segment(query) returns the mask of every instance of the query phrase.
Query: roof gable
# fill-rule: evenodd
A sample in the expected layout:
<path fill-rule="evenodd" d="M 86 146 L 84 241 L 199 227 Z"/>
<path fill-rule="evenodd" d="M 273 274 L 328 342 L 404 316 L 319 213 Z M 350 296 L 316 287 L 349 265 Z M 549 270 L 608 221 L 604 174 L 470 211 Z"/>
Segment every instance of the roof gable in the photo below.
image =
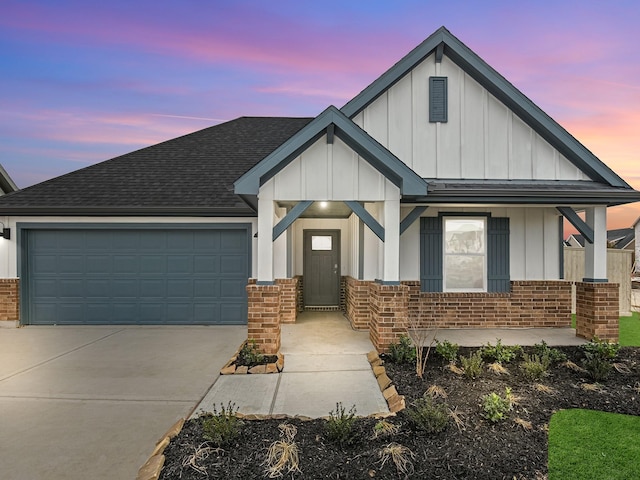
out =
<path fill-rule="evenodd" d="M 353 118 L 398 82 L 420 63 L 433 53 L 438 57 L 445 55 L 518 116 L 537 133 L 591 179 L 615 187 L 631 189 L 629 185 L 550 117 L 496 71 L 446 29 L 441 27 L 354 98 L 342 107 L 341 111 L 349 118 Z"/>
<path fill-rule="evenodd" d="M 316 118 L 250 170 L 235 182 L 235 192 L 254 204 L 248 197 L 256 196 L 260 187 L 324 135 L 328 134 L 328 142 L 334 134 L 353 150 L 393 183 L 400 188 L 401 193 L 406 196 L 423 196 L 427 194 L 427 183 L 390 152 L 363 130 L 356 125 L 334 106 L 330 106 Z"/>

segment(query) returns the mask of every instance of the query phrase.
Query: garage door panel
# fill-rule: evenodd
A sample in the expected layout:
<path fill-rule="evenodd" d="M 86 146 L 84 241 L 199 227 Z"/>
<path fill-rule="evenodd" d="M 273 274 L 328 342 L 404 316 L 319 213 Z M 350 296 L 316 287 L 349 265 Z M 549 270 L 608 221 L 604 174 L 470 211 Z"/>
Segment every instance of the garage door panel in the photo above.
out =
<path fill-rule="evenodd" d="M 249 274 L 248 269 L 249 241 L 246 229 L 178 229 L 171 231 L 151 229 L 114 229 L 27 230 L 27 284 L 28 322 L 35 324 L 189 324 L 246 323 L 246 285 Z"/>

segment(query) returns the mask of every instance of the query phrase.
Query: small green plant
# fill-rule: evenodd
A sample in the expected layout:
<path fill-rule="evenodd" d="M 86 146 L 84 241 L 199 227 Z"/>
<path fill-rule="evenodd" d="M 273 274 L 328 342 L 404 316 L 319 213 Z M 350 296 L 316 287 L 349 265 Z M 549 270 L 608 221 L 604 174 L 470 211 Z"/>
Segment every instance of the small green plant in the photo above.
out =
<path fill-rule="evenodd" d="M 238 353 L 237 364 L 242 365 L 250 366 L 251 365 L 261 364 L 264 359 L 264 355 L 259 352 L 255 339 L 248 339 L 243 345 Z"/>
<path fill-rule="evenodd" d="M 436 340 L 436 353 L 440 355 L 443 358 L 453 364 L 456 361 L 459 348 L 458 344 L 449 342 L 447 339 L 442 342 Z"/>
<path fill-rule="evenodd" d="M 484 364 L 482 357 L 481 351 L 479 350 L 475 352 L 468 355 L 467 357 L 463 356 L 460 357 L 460 360 L 464 373 L 467 378 L 474 379 L 480 376 L 482 372 L 482 368 Z"/>
<path fill-rule="evenodd" d="M 600 381 L 605 380 L 612 368 L 612 362 L 616 357 L 619 349 L 619 345 L 615 343 L 611 343 L 594 337 L 592 341 L 582 346 L 585 357 L 583 361 L 583 365 L 593 380 Z"/>
<path fill-rule="evenodd" d="M 373 439 L 379 438 L 383 438 L 395 435 L 400 431 L 400 427 L 397 425 L 386 420 L 382 419 L 374 425 L 373 434 Z"/>
<path fill-rule="evenodd" d="M 520 369 L 527 380 L 540 380 L 547 372 L 551 363 L 548 353 L 546 353 L 541 356 L 536 354 L 528 355 L 523 353 L 523 361 L 520 365 Z"/>
<path fill-rule="evenodd" d="M 480 349 L 481 354 L 484 360 L 490 362 L 496 362 L 501 364 L 510 362 L 517 358 L 518 354 L 522 351 L 522 347 L 518 345 L 510 346 L 504 345 L 501 343 L 501 339 L 497 339 L 495 346 L 490 343 L 488 343 Z"/>
<path fill-rule="evenodd" d="M 449 420 L 449 410 L 446 404 L 442 404 L 436 403 L 431 397 L 424 397 L 417 400 L 405 411 L 410 423 L 415 430 L 423 431 L 429 433 L 436 433 L 441 432 L 447 427 Z"/>
<path fill-rule="evenodd" d="M 265 473 L 270 478 L 278 478 L 284 476 L 285 470 L 289 473 L 302 472 L 299 468 L 299 454 L 298 447 L 294 440 L 294 438 L 297 433 L 297 428 L 293 425 L 284 423 L 279 425 L 280 435 L 281 439 L 273 442 L 267 450 L 267 456 L 263 464 L 265 467 Z"/>
<path fill-rule="evenodd" d="M 404 333 L 398 339 L 398 343 L 392 343 L 389 347 L 388 357 L 391 362 L 398 364 L 406 364 L 415 362 L 416 358 L 416 350 L 411 341 L 410 337 Z"/>
<path fill-rule="evenodd" d="M 202 417 L 202 426 L 204 438 L 209 441 L 217 447 L 221 447 L 229 445 L 238 437 L 243 422 L 235 415 L 238 409 L 230 401 L 226 407 L 222 403 L 219 412 L 214 404 L 213 409 L 213 413 Z"/>
<path fill-rule="evenodd" d="M 484 412 L 483 416 L 492 422 L 497 422 L 504 419 L 507 413 L 512 409 L 513 403 L 513 399 L 510 388 L 506 387 L 504 396 L 501 396 L 494 392 L 483 396 L 482 399 L 481 405 Z"/>
<path fill-rule="evenodd" d="M 542 339 L 541 343 L 534 345 L 534 352 L 541 357 L 546 354 L 550 360 L 551 364 L 555 364 L 563 362 L 567 359 L 566 355 L 560 350 L 556 348 L 549 347 L 546 342 Z"/>
<path fill-rule="evenodd" d="M 325 427 L 328 439 L 333 442 L 343 446 L 351 444 L 355 441 L 355 435 L 353 429 L 356 419 L 355 415 L 356 411 L 355 405 L 352 406 L 347 413 L 341 402 L 336 403 L 336 410 L 330 412 Z"/>

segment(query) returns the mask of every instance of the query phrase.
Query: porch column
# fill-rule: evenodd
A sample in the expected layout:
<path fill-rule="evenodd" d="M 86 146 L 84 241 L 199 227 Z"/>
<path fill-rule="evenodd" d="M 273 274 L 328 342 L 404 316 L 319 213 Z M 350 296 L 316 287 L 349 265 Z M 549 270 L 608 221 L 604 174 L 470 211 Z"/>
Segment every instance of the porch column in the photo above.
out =
<path fill-rule="evenodd" d="M 584 282 L 607 282 L 607 240 L 606 217 L 606 206 L 596 206 L 585 209 L 585 217 L 586 223 L 594 230 L 594 243 L 585 242 L 585 275 Z"/>
<path fill-rule="evenodd" d="M 385 283 L 390 282 L 397 283 L 400 279 L 399 271 L 400 257 L 400 199 L 384 200 L 384 216 L 385 240 L 383 244 L 383 274 L 382 279 Z"/>
<path fill-rule="evenodd" d="M 257 275 L 257 280 L 259 284 L 270 284 L 274 282 L 273 267 L 273 250 L 272 231 L 274 224 L 274 219 L 275 211 L 274 202 L 269 198 L 265 198 L 261 196 L 258 200 L 258 242 Z"/>

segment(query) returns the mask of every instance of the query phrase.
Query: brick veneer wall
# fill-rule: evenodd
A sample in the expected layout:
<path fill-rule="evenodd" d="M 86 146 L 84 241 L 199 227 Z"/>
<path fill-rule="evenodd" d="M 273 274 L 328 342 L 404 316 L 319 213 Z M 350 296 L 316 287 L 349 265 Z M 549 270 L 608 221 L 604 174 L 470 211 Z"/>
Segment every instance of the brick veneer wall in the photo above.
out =
<path fill-rule="evenodd" d="M 619 335 L 619 285 L 615 283 L 598 283 L 576 282 L 576 334 L 589 340 L 594 337 L 618 343 Z"/>
<path fill-rule="evenodd" d="M 19 320 L 19 279 L 15 278 L 16 279 L 0 279 L 0 321 L 12 321 L 14 322 Z"/>
<path fill-rule="evenodd" d="M 254 339 L 261 353 L 268 354 L 276 354 L 280 348 L 281 336 L 280 317 L 281 313 L 280 296 L 281 286 L 276 284 L 272 285 L 264 285 L 250 284 L 246 287 L 248 298 L 248 339 Z"/>
<path fill-rule="evenodd" d="M 288 278 L 284 279 L 277 279 L 276 284 L 280 286 L 280 323 L 295 323 L 297 316 L 297 300 L 298 278 Z"/>
<path fill-rule="evenodd" d="M 366 330 L 369 328 L 370 314 L 370 287 L 371 281 L 366 281 L 354 279 L 353 277 L 347 276 L 345 279 L 345 313 L 351 324 L 352 328 L 359 330 Z"/>
<path fill-rule="evenodd" d="M 303 276 L 298 274 L 295 278 L 298 280 L 297 285 L 297 311 L 299 312 L 303 312 L 304 310 L 304 293 Z"/>
<path fill-rule="evenodd" d="M 546 327 L 571 327 L 571 283 L 566 281 L 511 281 L 511 293 L 496 293 L 420 292 L 420 283 L 416 282 L 402 282 L 409 287 L 409 316 L 425 328 L 435 327 L 440 328 L 497 328 L 510 327 L 523 328 Z"/>
<path fill-rule="evenodd" d="M 371 314 L 370 319 L 370 338 L 375 348 L 380 352 L 386 352 L 390 344 L 396 341 L 401 334 L 406 332 L 407 319 L 408 313 L 408 293 L 409 287 L 405 285 L 384 285 L 372 282 L 369 289 L 370 293 Z"/>

